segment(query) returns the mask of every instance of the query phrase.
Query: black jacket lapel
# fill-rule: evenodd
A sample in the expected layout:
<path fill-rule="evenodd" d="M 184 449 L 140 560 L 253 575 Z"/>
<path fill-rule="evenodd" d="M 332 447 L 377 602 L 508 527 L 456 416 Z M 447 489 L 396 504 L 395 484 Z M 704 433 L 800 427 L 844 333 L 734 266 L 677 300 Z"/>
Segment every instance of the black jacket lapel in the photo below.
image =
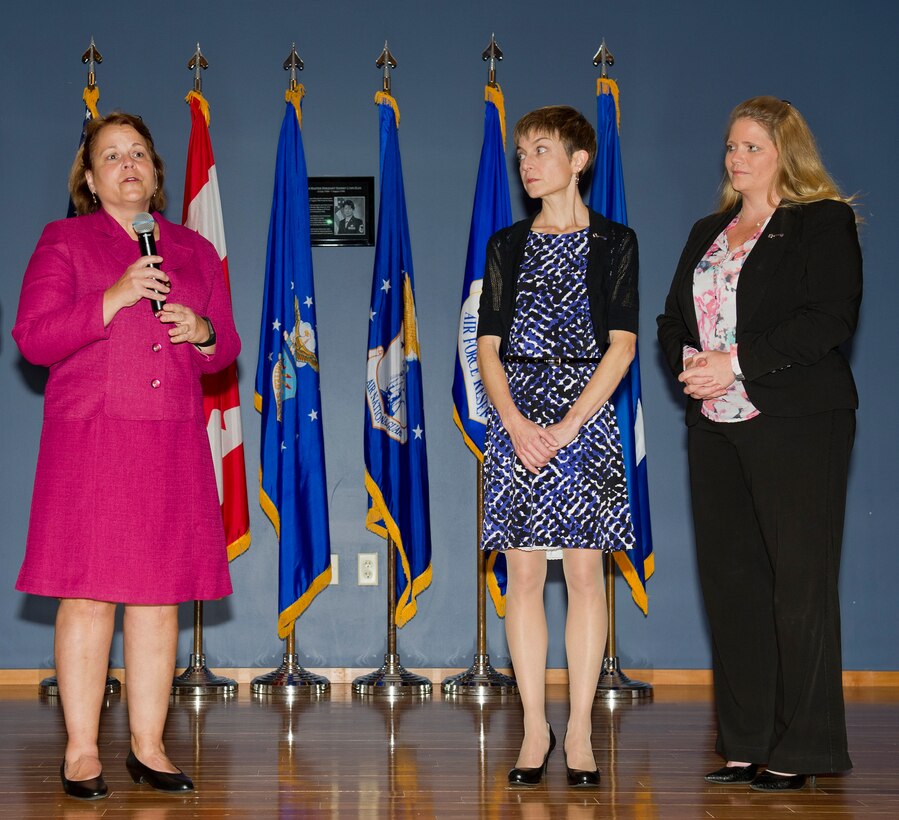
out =
<path fill-rule="evenodd" d="M 798 208 L 781 207 L 776 210 L 744 263 L 740 273 L 737 295 L 737 327 L 745 327 L 746 322 L 750 319 L 760 304 L 784 253 L 797 228 L 799 216 Z"/>

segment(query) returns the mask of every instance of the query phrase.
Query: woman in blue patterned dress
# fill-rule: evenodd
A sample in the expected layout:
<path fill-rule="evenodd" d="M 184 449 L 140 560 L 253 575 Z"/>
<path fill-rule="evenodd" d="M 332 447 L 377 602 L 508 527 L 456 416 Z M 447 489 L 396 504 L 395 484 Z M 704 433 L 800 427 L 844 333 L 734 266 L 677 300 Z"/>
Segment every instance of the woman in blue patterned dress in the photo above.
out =
<path fill-rule="evenodd" d="M 595 156 L 595 130 L 579 112 L 563 105 L 534 110 L 517 123 L 514 135 L 521 179 L 527 194 L 543 203 L 537 215 L 498 232 L 489 242 L 478 326 L 478 364 L 491 404 L 484 457 L 485 503 L 481 548 L 505 552 L 508 570 L 506 633 L 524 711 L 524 740 L 508 781 L 515 786 L 539 785 L 556 738 L 546 720 L 544 697 L 548 637 L 543 597 L 548 558 L 562 558 L 568 594 L 566 641 L 570 687 L 570 714 L 564 744 L 568 781 L 571 786 L 596 786 L 600 780 L 591 745 L 591 715 L 607 634 L 602 553 L 631 547 L 633 542 L 620 440 L 611 397 L 634 357 L 637 325 L 637 246 L 634 232 L 589 210 L 579 195 L 578 181 Z"/>

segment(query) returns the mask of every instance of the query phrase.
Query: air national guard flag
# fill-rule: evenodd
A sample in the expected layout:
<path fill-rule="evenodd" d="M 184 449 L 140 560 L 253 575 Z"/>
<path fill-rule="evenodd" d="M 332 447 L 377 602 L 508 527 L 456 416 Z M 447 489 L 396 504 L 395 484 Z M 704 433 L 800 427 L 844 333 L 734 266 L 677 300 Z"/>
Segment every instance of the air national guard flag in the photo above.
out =
<path fill-rule="evenodd" d="M 91 120 L 100 116 L 97 107 L 97 103 L 99 99 L 99 90 L 98 85 L 86 85 L 83 92 L 83 100 L 85 105 L 85 109 L 80 140 L 79 147 L 83 144 L 85 138 L 87 125 Z M 67 218 L 76 216 L 76 212 L 74 204 L 70 198 L 68 204 Z"/>
<path fill-rule="evenodd" d="M 466 444 L 478 460 L 482 462 L 487 419 L 488 398 L 480 377 L 477 361 L 477 339 L 478 309 L 485 265 L 487 241 L 496 231 L 511 224 L 512 220 L 509 187 L 504 149 L 505 137 L 504 99 L 499 86 L 486 85 L 485 90 L 484 134 L 478 170 L 467 252 L 458 333 L 457 353 L 452 391 L 454 407 L 453 416 Z M 487 582 L 497 613 L 502 617 L 505 612 L 505 597 L 506 578 L 505 555 L 493 550 L 487 557 Z"/>
<path fill-rule="evenodd" d="M 654 572 L 654 562 L 649 508 L 648 481 L 644 438 L 639 357 L 638 353 L 611 399 L 615 409 L 620 430 L 630 508 L 636 543 L 634 549 L 613 553 L 615 560 L 630 586 L 633 599 L 646 615 L 648 611 L 646 581 Z M 598 146 L 589 207 L 614 221 L 627 225 L 627 217 L 618 131 L 619 115 L 617 83 L 606 78 L 598 78 L 597 83 L 597 124 Z"/>
<path fill-rule="evenodd" d="M 310 235 L 308 182 L 300 124 L 303 85 L 286 92 L 286 109 L 279 137 L 267 252 L 259 352 L 255 385 L 255 407 L 261 414 L 260 504 L 275 528 L 279 541 L 279 637 L 287 638 L 296 620 L 331 580 L 329 525 L 320 394 L 316 315 Z"/>
<path fill-rule="evenodd" d="M 218 373 L 203 376 L 204 410 L 224 525 L 229 561 L 243 553 L 250 545 L 249 514 L 236 362 Z M 226 286 L 230 294 L 230 287 L 223 222 L 217 175 L 208 128 L 210 119 L 208 101 L 198 92 L 192 91 L 185 97 L 190 107 L 191 123 L 187 160 L 182 219 L 183 224 L 208 239 L 215 247 L 221 260 Z"/>
<path fill-rule="evenodd" d="M 364 448 L 366 469 L 365 482 L 371 501 L 365 524 L 369 530 L 392 540 L 397 552 L 396 594 L 396 625 L 401 627 L 416 614 L 416 598 L 431 582 L 431 549 L 427 463 L 420 355 L 414 297 L 412 260 L 398 138 L 399 111 L 395 99 L 384 91 L 374 96 L 379 110 L 380 136 L 380 200 L 370 309 L 366 377 Z"/>

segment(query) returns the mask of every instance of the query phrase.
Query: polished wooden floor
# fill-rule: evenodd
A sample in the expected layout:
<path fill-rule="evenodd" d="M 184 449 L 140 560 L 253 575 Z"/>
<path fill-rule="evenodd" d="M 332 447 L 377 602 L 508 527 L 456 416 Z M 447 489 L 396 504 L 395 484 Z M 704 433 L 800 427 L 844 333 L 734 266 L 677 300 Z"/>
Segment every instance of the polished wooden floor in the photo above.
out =
<path fill-rule="evenodd" d="M 547 781 L 535 790 L 508 789 L 505 778 L 520 743 L 520 707 L 516 700 L 482 703 L 441 696 L 393 702 L 352 696 L 347 685 L 336 685 L 322 698 L 285 700 L 253 697 L 244 685 L 234 699 L 174 702 L 165 736 L 170 755 L 196 781 L 197 791 L 188 797 L 164 795 L 132 784 L 123 765 L 128 749 L 125 695 L 110 698 L 102 720 L 102 753 L 110 797 L 86 804 L 63 796 L 57 771 L 65 747 L 62 714 L 55 699 L 39 699 L 35 686 L 0 686 L 0 818 L 136 818 L 140 820 L 240 817 L 271 818 L 521 818 L 527 820 L 602 818 L 678 820 L 682 818 L 899 818 L 899 688 L 847 689 L 847 711 L 854 773 L 843 776 L 819 778 L 816 787 L 781 795 L 758 794 L 745 787 L 710 787 L 700 776 L 720 763 L 713 753 L 713 717 L 709 687 L 656 686 L 653 700 L 614 705 L 598 700 L 594 713 L 594 741 L 602 774 L 601 788 L 590 791 L 568 789 L 560 751 L 551 756 Z M 561 739 L 567 715 L 564 686 L 548 687 L 548 714 Z"/>

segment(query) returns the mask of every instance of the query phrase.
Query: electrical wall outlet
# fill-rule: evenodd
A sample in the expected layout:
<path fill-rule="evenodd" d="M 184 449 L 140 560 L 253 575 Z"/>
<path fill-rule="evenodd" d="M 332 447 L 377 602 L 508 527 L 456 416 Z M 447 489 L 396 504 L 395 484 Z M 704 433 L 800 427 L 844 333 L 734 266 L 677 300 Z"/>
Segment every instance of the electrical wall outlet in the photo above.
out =
<path fill-rule="evenodd" d="M 339 555 L 331 553 L 330 557 L 331 571 L 331 576 L 330 585 L 339 585 Z"/>
<path fill-rule="evenodd" d="M 365 585 L 378 586 L 378 553 L 358 553 L 358 585 Z"/>

